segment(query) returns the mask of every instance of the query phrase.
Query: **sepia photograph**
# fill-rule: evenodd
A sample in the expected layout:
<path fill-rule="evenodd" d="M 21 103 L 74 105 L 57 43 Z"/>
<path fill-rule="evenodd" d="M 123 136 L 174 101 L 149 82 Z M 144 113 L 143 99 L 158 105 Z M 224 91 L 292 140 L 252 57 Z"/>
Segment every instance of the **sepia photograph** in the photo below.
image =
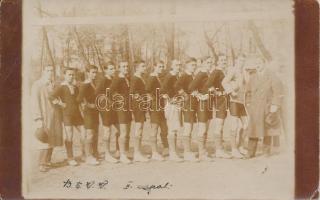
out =
<path fill-rule="evenodd" d="M 294 14 L 293 1 L 286 0 L 92 0 L 23 0 L 22 86 L 22 192 L 25 199 L 255 199 L 294 199 L 295 179 L 295 95 Z"/>

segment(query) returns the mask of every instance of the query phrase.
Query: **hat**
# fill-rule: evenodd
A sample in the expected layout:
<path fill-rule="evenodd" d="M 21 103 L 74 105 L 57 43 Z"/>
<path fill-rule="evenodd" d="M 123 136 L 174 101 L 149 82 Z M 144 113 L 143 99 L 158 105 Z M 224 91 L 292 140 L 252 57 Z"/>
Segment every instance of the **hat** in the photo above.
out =
<path fill-rule="evenodd" d="M 43 128 L 38 128 L 35 133 L 36 138 L 40 141 L 44 143 L 47 143 L 48 141 L 48 135 L 47 131 Z"/>
<path fill-rule="evenodd" d="M 270 112 L 266 115 L 265 120 L 265 124 L 267 128 L 275 128 L 279 126 L 280 124 L 280 117 L 278 113 L 279 112 Z"/>

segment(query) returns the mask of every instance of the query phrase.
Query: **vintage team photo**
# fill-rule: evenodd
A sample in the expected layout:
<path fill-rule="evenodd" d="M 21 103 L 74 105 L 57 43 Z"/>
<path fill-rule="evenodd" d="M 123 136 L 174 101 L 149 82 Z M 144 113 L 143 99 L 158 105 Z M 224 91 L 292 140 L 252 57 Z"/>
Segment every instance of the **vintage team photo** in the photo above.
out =
<path fill-rule="evenodd" d="M 134 0 L 112 1 L 41 0 L 24 2 L 23 83 L 23 191 L 26 198 L 108 198 L 233 199 L 289 199 L 293 197 L 294 185 L 294 56 L 292 3 L 288 1 L 256 1 L 252 0 L 228 1 L 157 1 Z"/>

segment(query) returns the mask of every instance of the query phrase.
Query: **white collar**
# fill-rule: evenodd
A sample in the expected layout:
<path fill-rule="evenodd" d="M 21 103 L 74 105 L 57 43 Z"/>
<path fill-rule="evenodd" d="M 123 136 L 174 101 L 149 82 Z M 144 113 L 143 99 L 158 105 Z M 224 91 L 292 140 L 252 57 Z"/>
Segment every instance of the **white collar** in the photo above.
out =
<path fill-rule="evenodd" d="M 86 83 L 91 83 L 93 82 L 89 79 L 87 79 L 83 82 Z"/>
<path fill-rule="evenodd" d="M 185 72 L 187 75 L 191 75 L 192 77 L 193 73 L 191 72 L 189 72 L 185 71 Z"/>
<path fill-rule="evenodd" d="M 139 78 L 142 78 L 141 75 L 136 74 L 138 73 L 134 73 L 134 77 L 135 76 Z"/>
<path fill-rule="evenodd" d="M 65 81 L 64 81 L 60 84 L 63 85 L 70 86 L 74 86 L 74 84 L 70 83 L 72 84 L 69 84 Z"/>
<path fill-rule="evenodd" d="M 110 80 L 113 78 L 109 75 L 105 75 L 106 78 Z"/>
<path fill-rule="evenodd" d="M 151 75 L 149 76 L 154 76 L 158 77 L 158 74 L 154 72 L 153 72 L 149 74 Z"/>
<path fill-rule="evenodd" d="M 126 76 L 122 74 L 119 74 L 118 77 L 122 78 L 126 78 Z"/>
<path fill-rule="evenodd" d="M 176 72 L 170 71 L 170 74 L 174 76 L 175 76 L 179 73 L 178 72 L 174 73 Z"/>

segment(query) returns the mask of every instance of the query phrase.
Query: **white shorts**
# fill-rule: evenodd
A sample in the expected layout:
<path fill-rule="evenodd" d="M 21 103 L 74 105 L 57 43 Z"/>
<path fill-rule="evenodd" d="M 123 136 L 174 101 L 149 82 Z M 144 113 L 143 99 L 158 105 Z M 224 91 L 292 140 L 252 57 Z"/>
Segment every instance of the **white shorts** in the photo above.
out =
<path fill-rule="evenodd" d="M 175 104 L 167 103 L 164 109 L 165 115 L 165 119 L 166 117 L 169 133 L 167 134 L 169 134 L 174 131 L 178 131 L 181 129 L 182 123 L 181 114 L 181 110 L 180 106 L 179 106 Z"/>

